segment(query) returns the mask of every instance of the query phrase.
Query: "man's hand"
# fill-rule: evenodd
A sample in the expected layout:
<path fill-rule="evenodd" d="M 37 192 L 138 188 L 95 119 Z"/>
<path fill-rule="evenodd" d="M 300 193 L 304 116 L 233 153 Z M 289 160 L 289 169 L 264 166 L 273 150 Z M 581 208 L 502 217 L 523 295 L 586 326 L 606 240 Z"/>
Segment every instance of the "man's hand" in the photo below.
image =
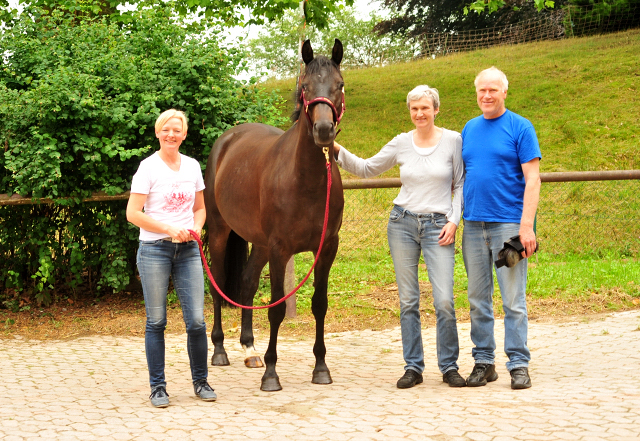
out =
<path fill-rule="evenodd" d="M 529 227 L 521 225 L 519 232 L 520 238 L 521 243 L 525 249 L 521 254 L 523 258 L 527 258 L 531 256 L 535 252 L 536 248 L 536 237 L 532 227 Z"/>

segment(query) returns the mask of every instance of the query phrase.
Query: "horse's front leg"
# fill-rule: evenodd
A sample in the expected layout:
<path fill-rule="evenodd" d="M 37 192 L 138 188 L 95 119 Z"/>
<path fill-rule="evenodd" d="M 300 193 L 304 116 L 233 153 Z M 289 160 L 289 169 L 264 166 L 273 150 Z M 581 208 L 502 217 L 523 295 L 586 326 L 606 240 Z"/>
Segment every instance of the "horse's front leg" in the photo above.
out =
<path fill-rule="evenodd" d="M 337 252 L 339 240 L 337 236 L 330 240 L 326 240 L 322 250 L 314 271 L 314 294 L 312 298 L 312 312 L 315 318 L 316 324 L 316 337 L 313 351 L 316 358 L 316 364 L 312 376 L 312 383 L 317 384 L 331 384 L 332 380 L 329 369 L 325 363 L 326 349 L 324 338 L 324 326 L 325 318 L 328 307 L 328 281 L 329 273 Z"/>
<path fill-rule="evenodd" d="M 282 389 L 275 367 L 277 360 L 277 339 L 280 325 L 284 319 L 286 311 L 286 304 L 283 302 L 269 309 L 268 315 L 270 326 L 270 335 L 269 344 L 264 358 L 266 365 L 265 373 L 262 378 L 261 386 L 261 390 L 266 391 L 278 391 Z M 271 250 L 269 259 L 271 286 L 271 303 L 280 300 L 284 295 L 284 280 L 286 264 L 292 255 L 287 255 L 277 254 Z"/>
<path fill-rule="evenodd" d="M 260 247 L 253 245 L 245 270 L 244 270 L 242 278 L 241 304 L 248 306 L 252 306 L 254 297 L 258 289 L 261 272 L 268 260 L 268 254 L 265 248 Z M 245 351 L 245 366 L 251 368 L 259 368 L 264 366 L 259 354 L 255 351 L 254 342 L 253 326 L 252 324 L 253 310 L 249 309 L 243 309 L 242 313 L 240 343 Z"/>

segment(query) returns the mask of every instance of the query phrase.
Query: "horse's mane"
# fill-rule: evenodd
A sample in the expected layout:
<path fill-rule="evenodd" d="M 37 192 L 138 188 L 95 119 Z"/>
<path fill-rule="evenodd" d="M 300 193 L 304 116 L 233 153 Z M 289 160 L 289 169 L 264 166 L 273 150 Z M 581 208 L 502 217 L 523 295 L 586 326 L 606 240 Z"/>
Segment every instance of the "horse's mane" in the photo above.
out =
<path fill-rule="evenodd" d="M 322 70 L 323 68 L 332 67 L 339 71 L 339 67 L 333 60 L 321 55 L 312 60 L 306 67 L 305 70 L 304 75 L 312 75 Z M 302 110 L 301 85 L 301 81 L 299 81 L 294 94 L 293 99 L 296 104 L 295 108 L 290 118 L 292 122 L 296 122 L 299 118 Z"/>

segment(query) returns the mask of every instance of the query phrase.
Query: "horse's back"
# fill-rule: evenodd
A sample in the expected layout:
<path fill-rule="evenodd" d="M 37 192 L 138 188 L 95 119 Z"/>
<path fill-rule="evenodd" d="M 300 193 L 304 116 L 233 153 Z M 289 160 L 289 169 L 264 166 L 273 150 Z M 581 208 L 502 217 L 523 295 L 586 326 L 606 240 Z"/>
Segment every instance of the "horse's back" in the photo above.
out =
<path fill-rule="evenodd" d="M 217 156 L 216 164 L 218 165 L 221 159 L 220 154 L 225 155 L 233 149 L 235 154 L 237 149 L 243 152 L 249 150 L 254 153 L 270 146 L 285 132 L 278 128 L 264 124 L 258 123 L 245 123 L 232 128 L 223 133 L 214 144 L 211 154 Z M 243 154 L 241 152 L 236 153 Z"/>
<path fill-rule="evenodd" d="M 256 123 L 246 123 L 234 127 L 224 132 L 215 142 L 209 156 L 205 173 L 205 184 L 210 190 L 214 190 L 216 175 L 222 163 L 228 155 L 240 158 L 250 159 L 274 144 L 277 139 L 284 133 L 281 129 L 264 124 Z"/>
<path fill-rule="evenodd" d="M 205 175 L 205 204 L 207 208 L 207 219 L 215 222 L 214 218 L 227 224 L 246 240 L 254 242 L 264 239 L 259 223 L 261 204 L 260 192 L 263 172 L 268 168 L 268 164 L 274 160 L 274 154 L 279 145 L 278 141 L 285 132 L 275 127 L 257 123 L 247 123 L 235 127 L 222 134 L 215 143 L 210 154 Z"/>

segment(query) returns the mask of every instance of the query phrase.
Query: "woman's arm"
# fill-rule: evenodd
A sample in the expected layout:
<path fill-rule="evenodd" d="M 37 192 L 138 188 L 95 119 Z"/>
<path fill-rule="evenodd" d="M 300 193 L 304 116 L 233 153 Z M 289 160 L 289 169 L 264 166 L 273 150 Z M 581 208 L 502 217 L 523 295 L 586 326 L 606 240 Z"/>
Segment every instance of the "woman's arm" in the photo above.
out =
<path fill-rule="evenodd" d="M 165 234 L 175 240 L 180 242 L 184 242 L 190 240 L 191 236 L 187 229 L 175 227 L 156 220 L 143 212 L 143 209 L 147 198 L 147 194 L 131 193 L 127 204 L 126 215 L 128 221 L 138 227 L 151 232 Z"/>
<path fill-rule="evenodd" d="M 193 209 L 194 215 L 194 225 L 193 229 L 200 237 L 201 235 L 202 229 L 206 220 L 206 212 L 204 200 L 203 191 L 198 191 L 195 195 L 195 200 Z"/>
<path fill-rule="evenodd" d="M 396 160 L 398 136 L 384 146 L 377 154 L 370 158 L 366 159 L 361 158 L 350 152 L 344 147 L 334 142 L 334 152 L 338 165 L 347 171 L 362 178 L 368 178 L 376 176 L 390 169 L 397 164 L 397 158 Z"/>
<path fill-rule="evenodd" d="M 439 245 L 445 246 L 455 242 L 455 234 L 460 220 L 463 207 L 463 186 L 465 177 L 464 170 L 464 164 L 462 158 L 462 138 L 458 135 L 455 141 L 452 164 L 453 168 L 452 184 L 451 189 L 453 193 L 452 205 L 452 209 L 450 214 L 449 221 L 442 229 L 439 236 Z"/>
<path fill-rule="evenodd" d="M 456 138 L 452 161 L 453 168 L 452 185 L 453 196 L 452 205 L 452 210 L 453 212 L 450 220 L 457 225 L 459 224 L 461 218 L 464 205 L 463 196 L 463 187 L 465 176 L 464 163 L 462 157 L 462 138 L 459 134 Z"/>

